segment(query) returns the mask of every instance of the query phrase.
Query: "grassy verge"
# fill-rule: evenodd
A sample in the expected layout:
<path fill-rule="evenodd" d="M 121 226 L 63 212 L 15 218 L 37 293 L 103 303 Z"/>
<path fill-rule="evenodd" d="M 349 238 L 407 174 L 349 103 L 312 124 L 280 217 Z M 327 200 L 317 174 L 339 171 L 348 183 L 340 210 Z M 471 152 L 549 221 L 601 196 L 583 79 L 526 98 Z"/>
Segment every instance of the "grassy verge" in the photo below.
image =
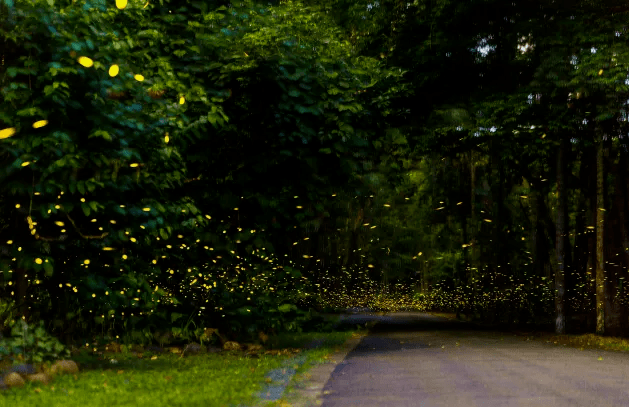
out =
<path fill-rule="evenodd" d="M 629 352 L 629 339 L 623 338 L 600 336 L 590 333 L 577 335 L 569 334 L 557 335 L 551 332 L 546 332 L 539 330 L 535 330 L 537 331 L 526 333 L 519 332 L 520 335 L 525 336 L 530 340 L 542 341 L 552 344 L 577 348 L 581 350 L 588 349 L 606 350 L 613 351 Z M 456 319 L 455 314 L 451 313 L 435 312 L 429 312 L 433 315 L 452 319 Z"/>
<path fill-rule="evenodd" d="M 257 395 L 265 382 L 265 375 L 271 370 L 280 368 L 285 361 L 298 354 L 306 355 L 307 360 L 298 371 L 303 371 L 313 364 L 319 362 L 337 346 L 343 343 L 353 332 L 321 333 L 285 335 L 270 338 L 267 346 L 270 350 L 248 355 L 242 352 L 225 352 L 181 357 L 175 354 L 153 354 L 146 352 L 140 355 L 129 353 L 104 354 L 99 357 L 85 353 L 72 358 L 79 364 L 81 371 L 75 375 L 58 376 L 50 385 L 30 383 L 21 388 L 13 388 L 0 393 L 0 405 L 21 405 L 49 407 L 74 406 L 80 407 L 127 406 L 177 407 L 245 406 L 258 404 Z M 314 341 L 321 347 L 314 349 L 300 349 Z"/>
<path fill-rule="evenodd" d="M 308 372 L 314 367 L 321 364 L 330 362 L 330 356 L 341 348 L 349 338 L 355 335 L 359 335 L 361 331 L 355 331 L 334 332 L 330 334 L 320 334 L 314 335 L 308 340 L 321 340 L 325 341 L 318 348 L 308 351 L 308 359 L 297 371 L 292 381 L 286 388 L 283 397 L 278 400 L 264 404 L 258 406 L 271 407 L 287 407 L 295 405 L 301 405 L 302 400 L 295 392 L 296 387 L 304 380 L 308 379 L 310 376 Z M 295 337 L 294 339 L 304 341 L 306 338 Z"/>
<path fill-rule="evenodd" d="M 580 335 L 556 335 L 551 333 L 544 332 L 540 333 L 536 333 L 531 339 L 540 340 L 557 345 L 567 346 L 580 349 L 580 350 L 589 349 L 605 350 L 612 351 L 629 352 L 629 340 L 625 338 L 610 337 L 598 336 L 591 333 Z"/>

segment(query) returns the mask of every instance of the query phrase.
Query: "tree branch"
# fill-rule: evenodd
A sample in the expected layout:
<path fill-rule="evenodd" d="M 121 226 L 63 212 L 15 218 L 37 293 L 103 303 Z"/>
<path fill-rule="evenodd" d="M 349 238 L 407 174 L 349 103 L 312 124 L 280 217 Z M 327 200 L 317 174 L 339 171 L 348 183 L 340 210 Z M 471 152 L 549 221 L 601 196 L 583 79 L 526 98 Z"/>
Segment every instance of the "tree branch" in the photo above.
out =
<path fill-rule="evenodd" d="M 100 235 L 83 235 L 71 217 L 66 212 L 66 216 L 70 221 L 77 232 L 82 238 L 87 239 L 102 239 L 108 235 L 110 233 L 106 232 Z"/>

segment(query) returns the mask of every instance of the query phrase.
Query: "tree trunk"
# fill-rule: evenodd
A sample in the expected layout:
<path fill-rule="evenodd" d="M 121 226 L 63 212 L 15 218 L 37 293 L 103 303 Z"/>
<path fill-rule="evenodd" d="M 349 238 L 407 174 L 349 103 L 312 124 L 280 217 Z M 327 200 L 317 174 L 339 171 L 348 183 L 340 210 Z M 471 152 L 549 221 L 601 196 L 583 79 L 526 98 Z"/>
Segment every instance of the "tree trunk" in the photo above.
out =
<path fill-rule="evenodd" d="M 27 299 L 28 284 L 27 275 L 27 271 L 21 267 L 17 267 L 13 273 L 13 278 L 15 282 L 15 286 L 14 290 L 15 296 L 14 296 L 19 316 L 23 318 L 28 321 L 30 314 L 28 305 L 29 301 Z"/>
<path fill-rule="evenodd" d="M 560 334 L 565 334 L 565 299 L 566 241 L 567 221 L 566 214 L 567 210 L 566 187 L 566 157 L 567 143 L 564 136 L 562 137 L 559 148 L 557 162 L 557 196 L 558 202 L 556 228 L 556 237 L 555 241 L 556 247 L 556 258 L 557 264 L 555 276 L 555 311 L 556 315 L 555 326 L 555 333 Z"/>
<path fill-rule="evenodd" d="M 597 134 L 597 183 L 596 194 L 597 198 L 596 217 L 596 312 L 597 316 L 596 325 L 596 334 L 603 335 L 605 331 L 605 280 L 604 257 L 604 219 L 605 199 L 604 188 L 605 184 L 604 173 L 604 156 L 602 135 Z"/>
<path fill-rule="evenodd" d="M 614 200 L 609 205 L 605 226 L 606 257 L 606 290 L 605 331 L 606 335 L 615 336 L 623 336 L 627 321 L 626 308 L 623 304 L 624 289 L 623 285 L 626 272 L 622 266 L 624 258 L 620 254 L 627 246 L 626 219 L 625 215 L 626 203 L 624 191 L 627 184 L 626 176 L 624 171 L 626 167 L 624 154 L 620 152 L 617 165 L 615 162 L 616 152 L 614 148 L 614 155 L 610 155 L 606 166 L 609 178 L 613 178 L 613 193 L 609 196 Z M 605 151 L 606 157 L 608 150 L 609 146 Z"/>
<path fill-rule="evenodd" d="M 587 264 L 589 255 L 588 235 L 586 226 L 590 226 L 587 209 L 588 204 L 587 200 L 590 196 L 591 186 L 589 182 L 592 168 L 590 159 L 591 155 L 587 149 L 581 155 L 578 181 L 578 185 L 582 185 L 578 190 L 576 217 L 575 220 L 575 242 L 572 248 L 572 269 L 566 276 L 566 295 L 571 301 L 571 305 L 566 307 L 566 312 L 568 316 L 582 313 L 585 304 L 583 300 L 586 294 L 583 289 L 587 283 L 588 278 L 587 271 Z"/>
<path fill-rule="evenodd" d="M 620 155 L 619 171 L 621 179 L 619 187 L 622 191 L 622 205 L 620 209 L 621 216 L 620 220 L 621 226 L 622 245 L 621 250 L 625 255 L 623 268 L 620 272 L 622 278 L 620 279 L 621 283 L 620 291 L 623 298 L 627 298 L 628 289 L 626 285 L 629 281 L 629 275 L 626 268 L 629 267 L 629 224 L 626 214 L 629 209 L 629 180 L 627 176 L 628 166 L 627 153 L 621 146 L 620 151 Z M 621 316 L 623 336 L 629 335 L 629 308 L 625 306 L 621 307 L 622 312 Z"/>
<path fill-rule="evenodd" d="M 470 257 L 470 263 L 468 266 L 469 270 L 468 277 L 471 279 L 477 274 L 475 270 L 477 269 L 478 265 L 477 259 L 478 253 L 477 241 L 478 229 L 476 214 L 476 173 L 475 156 L 473 151 L 470 151 L 471 192 L 471 200 L 470 213 L 471 217 L 470 228 L 470 236 L 472 243 Z M 476 278 L 473 283 L 474 293 L 476 293 Z"/>
<path fill-rule="evenodd" d="M 540 245 L 543 240 L 543 236 L 541 234 L 543 231 L 539 219 L 539 199 L 537 191 L 530 187 L 530 192 L 528 198 L 530 203 L 531 217 L 531 232 L 530 236 L 531 242 L 530 246 L 531 250 L 531 259 L 532 269 L 535 277 L 539 277 L 543 276 L 543 263 L 541 257 Z"/>

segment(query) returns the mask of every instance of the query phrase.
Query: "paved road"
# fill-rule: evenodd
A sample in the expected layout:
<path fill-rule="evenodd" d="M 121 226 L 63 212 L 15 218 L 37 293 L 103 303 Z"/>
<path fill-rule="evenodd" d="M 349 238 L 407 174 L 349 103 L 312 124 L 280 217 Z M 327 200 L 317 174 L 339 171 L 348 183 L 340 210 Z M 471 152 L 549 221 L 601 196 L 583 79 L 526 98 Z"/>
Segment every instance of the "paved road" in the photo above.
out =
<path fill-rule="evenodd" d="M 334 370 L 324 388 L 323 407 L 404 407 L 408 406 L 489 407 L 541 406 L 546 407 L 586 407 L 629 406 L 629 354 L 608 351 L 586 350 L 582 351 L 537 341 L 527 341 L 525 337 L 481 329 L 475 326 L 422 313 L 397 313 L 384 316 L 354 315 L 347 322 L 363 323 L 378 318 L 378 323 Z"/>

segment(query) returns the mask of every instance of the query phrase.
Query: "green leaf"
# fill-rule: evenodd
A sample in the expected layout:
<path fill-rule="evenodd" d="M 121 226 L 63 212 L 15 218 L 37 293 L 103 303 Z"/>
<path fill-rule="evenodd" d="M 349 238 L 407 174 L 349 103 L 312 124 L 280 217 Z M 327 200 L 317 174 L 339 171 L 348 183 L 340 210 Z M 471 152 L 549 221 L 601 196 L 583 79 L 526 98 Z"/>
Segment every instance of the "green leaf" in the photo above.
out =
<path fill-rule="evenodd" d="M 278 311 L 285 313 L 295 310 L 297 310 L 297 308 L 295 305 L 291 304 L 283 304 L 278 307 Z"/>
<path fill-rule="evenodd" d="M 90 212 L 90 208 L 89 205 L 84 202 L 82 204 L 81 202 L 81 207 L 85 216 L 89 216 Z"/>
<path fill-rule="evenodd" d="M 319 152 L 325 154 L 331 154 L 331 148 L 323 148 L 319 149 Z"/>
<path fill-rule="evenodd" d="M 344 131 L 344 132 L 353 134 L 354 132 L 354 131 L 353 127 L 348 124 L 344 124 L 340 126 L 340 130 Z"/>
<path fill-rule="evenodd" d="M 166 208 L 163 207 L 165 206 L 158 202 L 154 202 L 153 205 L 156 209 L 162 213 L 166 212 Z"/>
<path fill-rule="evenodd" d="M 45 276 L 47 277 L 51 277 L 53 274 L 53 267 L 50 261 L 48 262 L 44 262 L 43 264 L 43 268 L 45 272 Z"/>
<path fill-rule="evenodd" d="M 112 137 L 109 133 L 109 132 L 102 130 L 97 130 L 88 136 L 88 138 L 100 137 L 108 141 L 112 141 Z"/>
<path fill-rule="evenodd" d="M 174 312 L 171 315 L 171 323 L 173 323 L 182 317 L 183 317 L 183 314 L 178 313 Z"/>

